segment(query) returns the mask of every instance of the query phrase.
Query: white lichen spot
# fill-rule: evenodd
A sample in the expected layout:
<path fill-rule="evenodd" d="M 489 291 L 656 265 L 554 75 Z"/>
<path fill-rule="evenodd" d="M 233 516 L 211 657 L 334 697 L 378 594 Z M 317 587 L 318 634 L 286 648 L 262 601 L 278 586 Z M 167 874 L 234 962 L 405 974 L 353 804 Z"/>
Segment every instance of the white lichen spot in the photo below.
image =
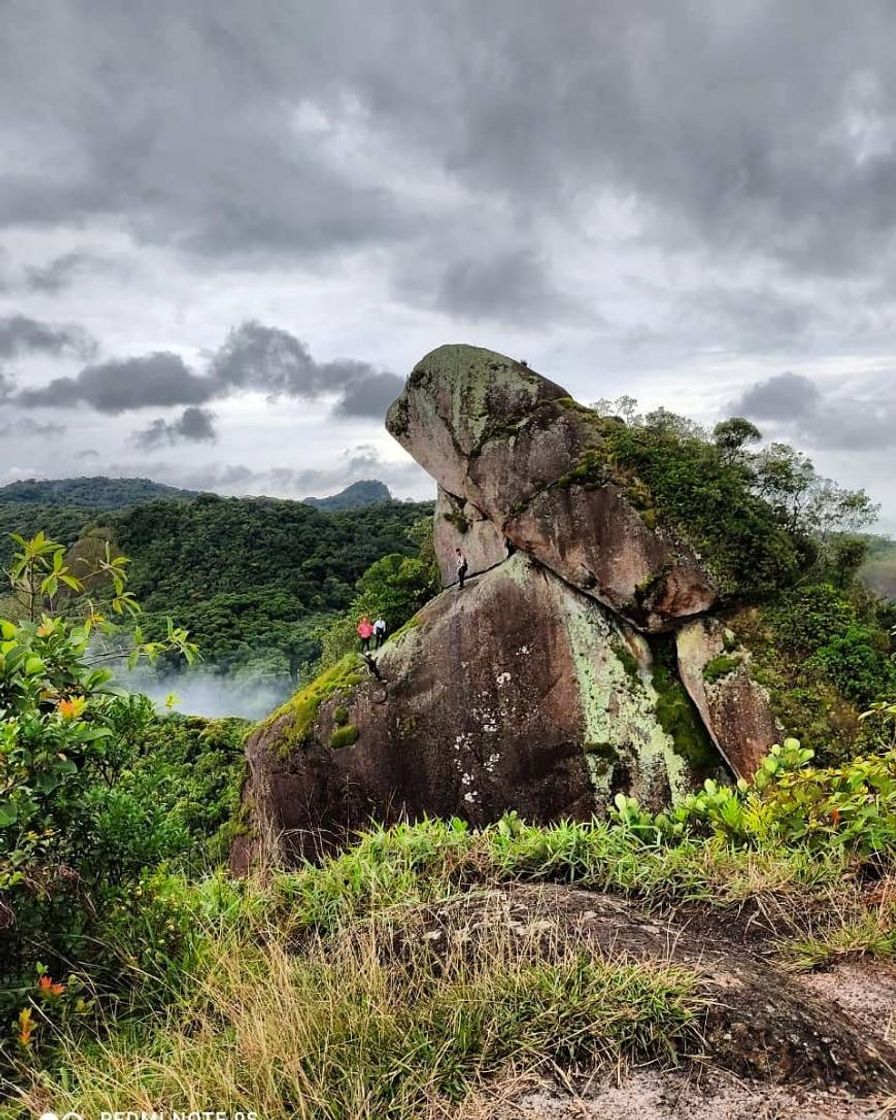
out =
<path fill-rule="evenodd" d="M 511 674 L 506 671 L 499 674 L 496 679 L 497 686 L 501 688 L 511 680 Z"/>

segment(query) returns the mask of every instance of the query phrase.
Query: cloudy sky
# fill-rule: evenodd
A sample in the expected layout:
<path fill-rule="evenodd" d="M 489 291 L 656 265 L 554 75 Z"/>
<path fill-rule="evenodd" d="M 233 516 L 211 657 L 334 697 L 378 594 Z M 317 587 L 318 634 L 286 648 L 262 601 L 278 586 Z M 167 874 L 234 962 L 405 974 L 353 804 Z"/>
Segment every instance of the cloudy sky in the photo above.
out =
<path fill-rule="evenodd" d="M 445 341 L 469 341 L 524 358 L 586 401 L 626 394 L 712 422 L 733 412 L 749 414 L 770 437 L 789 439 L 811 454 L 821 472 L 869 490 L 885 509 L 881 528 L 896 532 L 896 103 L 896 7 L 888 0 L 426 0 L 0 0 L 0 432 L 5 443 L 0 479 L 104 473 L 136 475 L 229 493 L 322 494 L 360 477 L 381 477 L 399 495 L 429 496 L 432 487 L 382 430 L 383 410 L 418 357 Z"/>

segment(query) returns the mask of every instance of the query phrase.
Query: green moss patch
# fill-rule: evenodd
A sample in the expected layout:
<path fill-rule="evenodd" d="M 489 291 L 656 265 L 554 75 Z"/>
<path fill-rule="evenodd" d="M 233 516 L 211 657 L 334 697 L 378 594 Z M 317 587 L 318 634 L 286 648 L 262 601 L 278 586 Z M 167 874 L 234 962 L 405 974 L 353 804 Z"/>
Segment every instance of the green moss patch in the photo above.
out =
<path fill-rule="evenodd" d="M 673 642 L 664 637 L 653 642 L 654 663 L 652 683 L 657 694 L 655 711 L 657 719 L 663 729 L 672 739 L 675 751 L 688 762 L 696 774 L 711 772 L 723 765 L 722 761 L 704 726 L 700 717 L 677 675 Z"/>
<path fill-rule="evenodd" d="M 584 452 L 571 470 L 556 480 L 555 487 L 562 489 L 568 489 L 573 486 L 578 486 L 586 488 L 596 488 L 601 487 L 613 480 L 613 471 L 612 464 L 606 452 L 600 448 L 593 448 Z"/>
<path fill-rule="evenodd" d="M 350 653 L 299 691 L 265 722 L 265 727 L 286 716 L 292 717 L 285 731 L 280 753 L 287 754 L 306 740 L 322 703 L 328 699 L 341 693 L 348 693 L 364 681 L 365 676 L 359 654 Z"/>
<path fill-rule="evenodd" d="M 329 744 L 331 748 L 335 749 L 354 744 L 359 739 L 359 729 L 353 724 L 346 724 L 346 725 L 338 727 L 332 733 Z"/>
<path fill-rule="evenodd" d="M 467 533 L 470 527 L 470 523 L 461 510 L 452 509 L 443 513 L 443 518 L 448 522 L 461 534 Z"/>
<path fill-rule="evenodd" d="M 626 674 L 633 683 L 637 684 L 641 683 L 638 660 L 624 642 L 613 642 L 611 647 L 615 655 L 623 667 Z"/>
<path fill-rule="evenodd" d="M 713 657 L 704 667 L 702 673 L 704 681 L 708 684 L 712 684 L 729 675 L 735 671 L 741 663 L 742 659 L 738 656 L 726 653 Z"/>
<path fill-rule="evenodd" d="M 414 616 L 410 619 L 390 636 L 390 640 L 394 642 L 414 630 L 422 624 L 422 620 L 419 615 Z"/>

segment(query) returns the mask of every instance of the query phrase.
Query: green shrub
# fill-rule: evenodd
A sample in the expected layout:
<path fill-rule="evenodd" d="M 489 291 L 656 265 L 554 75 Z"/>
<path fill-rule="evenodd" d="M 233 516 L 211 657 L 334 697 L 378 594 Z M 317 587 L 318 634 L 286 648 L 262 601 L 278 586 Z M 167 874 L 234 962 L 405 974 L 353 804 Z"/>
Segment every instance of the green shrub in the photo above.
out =
<path fill-rule="evenodd" d="M 845 766 L 817 769 L 808 765 L 814 754 L 794 739 L 786 739 L 782 745 L 775 745 L 750 782 L 742 781 L 734 788 L 708 780 L 703 789 L 656 817 L 657 824 L 675 835 L 694 829 L 705 829 L 728 841 L 758 847 L 771 844 L 802 845 L 822 851 L 841 849 L 864 857 L 892 851 L 896 845 L 896 750 L 877 756 L 857 757 Z"/>
<path fill-rule="evenodd" d="M 168 816 L 154 790 L 129 789 L 126 779 L 136 749 L 153 717 L 152 703 L 142 696 L 129 696 L 112 687 L 110 671 L 92 665 L 92 643 L 99 634 L 111 641 L 122 633 L 106 616 L 135 615 L 140 609 L 126 588 L 125 560 L 106 549 L 95 573 L 103 576 L 99 601 L 89 603 L 83 596 L 83 583 L 70 574 L 61 547 L 41 534 L 29 541 L 16 537 L 20 549 L 10 570 L 11 586 L 26 621 L 0 620 L 0 931 L 0 958 L 3 962 L 0 1010 L 18 1003 L 38 960 L 57 978 L 104 950 L 95 933 L 98 917 L 114 893 L 146 867 L 183 850 L 188 842 L 183 822 Z M 136 628 L 132 658 L 170 648 L 192 657 L 195 653 L 185 634 L 169 624 L 166 643 L 143 643 Z M 64 616 L 49 614 L 57 600 Z"/>
<path fill-rule="evenodd" d="M 766 593 L 790 584 L 800 569 L 799 555 L 791 537 L 771 505 L 752 492 L 752 478 L 740 462 L 727 460 L 715 445 L 695 434 L 657 422 L 638 425 L 603 424 L 604 452 L 621 471 L 629 471 L 645 489 L 636 501 L 642 508 L 655 510 L 656 519 L 669 525 L 700 553 L 715 575 L 724 593 L 740 595 Z"/>

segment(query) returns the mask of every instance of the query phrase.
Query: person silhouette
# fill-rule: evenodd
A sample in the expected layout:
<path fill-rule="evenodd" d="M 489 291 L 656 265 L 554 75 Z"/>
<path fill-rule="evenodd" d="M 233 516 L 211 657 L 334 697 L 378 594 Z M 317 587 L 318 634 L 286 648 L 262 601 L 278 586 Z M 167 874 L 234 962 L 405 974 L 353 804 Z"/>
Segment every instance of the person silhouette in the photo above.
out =
<path fill-rule="evenodd" d="M 463 589 L 465 580 L 468 570 L 468 564 L 466 558 L 459 547 L 455 549 L 455 554 L 457 579 L 459 589 Z"/>

